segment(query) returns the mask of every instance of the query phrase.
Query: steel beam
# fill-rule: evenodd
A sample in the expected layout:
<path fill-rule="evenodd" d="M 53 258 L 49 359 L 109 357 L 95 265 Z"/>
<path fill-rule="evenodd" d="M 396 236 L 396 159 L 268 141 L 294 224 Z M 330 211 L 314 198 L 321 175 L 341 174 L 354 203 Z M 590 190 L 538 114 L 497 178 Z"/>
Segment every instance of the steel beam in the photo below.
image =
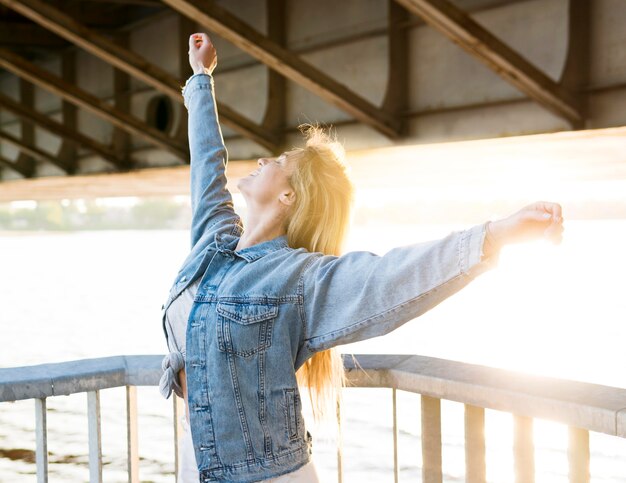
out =
<path fill-rule="evenodd" d="M 16 172 L 23 176 L 24 178 L 28 178 L 32 176 L 32 172 L 28 170 L 28 168 L 21 163 L 17 161 L 12 161 L 5 157 L 0 154 L 0 166 L 3 166 Z"/>
<path fill-rule="evenodd" d="M 162 7 L 162 3 L 158 0 L 82 0 L 84 1 L 88 1 L 92 3 L 101 3 L 122 4 L 128 6 L 140 6 L 154 8 L 158 8 Z"/>
<path fill-rule="evenodd" d="M 113 149 L 76 131 L 69 128 L 45 115 L 40 113 L 17 102 L 5 95 L 0 93 L 0 107 L 9 111 L 21 119 L 37 125 L 60 137 L 80 144 L 121 169 L 129 168 L 130 162 L 117 157 Z"/>
<path fill-rule="evenodd" d="M 560 82 L 563 87 L 576 94 L 581 100 L 581 109 L 584 115 L 589 112 L 588 97 L 585 91 L 591 77 L 590 59 L 591 55 L 591 0 L 570 0 L 568 16 L 568 50 L 565 65 L 563 69 Z"/>
<path fill-rule="evenodd" d="M 215 33 L 284 76 L 300 85 L 361 121 L 391 138 L 397 138 L 400 132 L 401 120 L 393 117 L 349 89 L 323 72 L 260 33 L 249 25 L 210 0 L 163 0 L 163 2 L 182 14 L 194 20 L 207 29 Z"/>
<path fill-rule="evenodd" d="M 387 31 L 388 43 L 388 72 L 387 91 L 383 103 L 383 108 L 388 112 L 394 113 L 398 118 L 403 118 L 408 107 L 409 91 L 409 30 L 405 27 L 410 21 L 410 13 L 393 0 L 388 0 L 388 27 Z"/>
<path fill-rule="evenodd" d="M 527 60 L 475 21 L 470 16 L 447 0 L 395 0 L 412 13 L 421 17 L 429 25 L 439 31 L 474 57 L 482 62 L 508 82 L 550 111 L 569 122 L 576 128 L 585 122 L 577 101 L 570 93 Z"/>
<path fill-rule="evenodd" d="M 97 97 L 78 88 L 6 49 L 0 48 L 0 66 L 27 80 L 76 105 L 91 112 L 101 118 L 162 149 L 169 151 L 185 162 L 188 158 L 186 146 L 170 138 L 158 130 L 140 121 L 136 118 L 120 111 Z"/>
<path fill-rule="evenodd" d="M 33 85 L 20 78 L 18 90 L 19 94 L 19 102 L 23 105 L 29 108 L 34 108 L 34 89 Z M 20 140 L 26 144 L 34 145 L 35 141 L 35 135 L 34 126 L 22 120 L 20 122 Z M 29 173 L 29 177 L 34 175 L 36 167 L 35 159 L 27 153 L 21 151 L 16 161 L 17 165 L 22 167 Z"/>
<path fill-rule="evenodd" d="M 190 19 L 181 15 L 176 15 L 178 34 L 175 40 L 179 52 L 184 52 L 188 50 L 189 46 L 189 35 L 197 30 L 196 24 Z M 179 123 L 176 132 L 175 137 L 183 142 L 187 142 L 188 138 L 188 113 L 185 105 L 179 105 Z M 180 79 L 185 79 L 190 75 L 191 69 L 188 60 L 188 56 L 183 55 L 179 55 L 177 65 L 177 74 Z"/>
<path fill-rule="evenodd" d="M 67 49 L 61 54 L 61 67 L 63 80 L 72 84 L 76 83 L 76 51 Z M 63 143 L 58 152 L 58 157 L 65 162 L 72 172 L 75 172 L 77 167 L 77 147 L 76 143 L 63 137 Z M 77 110 L 76 106 L 69 102 L 64 100 L 62 103 L 62 115 L 63 125 L 69 129 L 76 130 L 77 122 Z"/>
<path fill-rule="evenodd" d="M 182 98 L 180 90 L 180 81 L 159 67 L 149 62 L 139 55 L 121 46 L 104 36 L 86 27 L 61 11 L 46 3 L 39 0 L 0 0 L 0 4 L 3 4 L 103 60 L 108 63 L 162 92 L 178 102 L 182 103 Z M 270 132 L 228 107 L 218 103 L 218 110 L 223 123 L 237 132 L 273 151 L 276 147 L 276 139 Z"/>
<path fill-rule="evenodd" d="M 0 139 L 13 145 L 23 153 L 28 155 L 42 162 L 47 162 L 57 166 L 67 174 L 71 174 L 71 171 L 65 163 L 51 154 L 46 152 L 27 142 L 19 139 L 3 131 L 0 131 Z"/>
<path fill-rule="evenodd" d="M 279 133 L 281 148 L 284 147 L 285 136 L 284 129 L 286 125 L 286 87 L 287 83 L 285 78 L 280 73 L 268 68 L 268 74 L 267 105 L 262 124 L 273 132 Z M 285 45 L 286 37 L 285 0 L 266 0 L 267 22 L 267 37 L 281 46 Z"/>
<path fill-rule="evenodd" d="M 114 67 L 113 78 L 114 97 L 113 95 L 114 107 L 125 113 L 130 113 L 131 103 L 130 89 L 131 83 L 131 78 L 127 73 Z M 112 145 L 116 153 L 120 157 L 127 157 L 131 146 L 131 141 L 129 133 L 117 127 L 114 130 L 112 138 Z M 117 37 L 117 42 L 122 46 L 127 47 L 129 42 L 129 32 L 120 32 Z M 182 142 L 184 140 L 178 139 Z"/>
<path fill-rule="evenodd" d="M 62 48 L 67 46 L 67 42 L 50 32 L 38 26 L 31 23 L 22 23 L 10 21 L 0 22 L 0 45 L 15 47 L 31 47 Z"/>

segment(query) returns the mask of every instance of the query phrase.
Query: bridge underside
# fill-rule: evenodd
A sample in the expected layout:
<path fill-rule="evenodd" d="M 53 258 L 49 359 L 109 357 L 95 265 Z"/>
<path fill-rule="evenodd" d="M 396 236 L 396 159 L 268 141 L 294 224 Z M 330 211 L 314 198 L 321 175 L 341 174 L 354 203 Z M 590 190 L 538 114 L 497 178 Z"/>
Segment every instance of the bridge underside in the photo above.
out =
<path fill-rule="evenodd" d="M 626 5 L 619 0 L 381 0 L 351 0 L 344 2 L 267 1 L 153 0 L 0 0 L 0 178 L 5 181 L 27 178 L 130 172 L 187 165 L 186 115 L 179 89 L 191 72 L 187 63 L 187 38 L 194 31 L 208 31 L 217 47 L 219 63 L 215 76 L 221 123 L 232 159 L 247 159 L 278 152 L 299 143 L 298 123 L 316 121 L 334 126 L 349 150 L 411 144 L 619 126 L 626 124 L 626 53 L 622 26 L 626 21 Z"/>

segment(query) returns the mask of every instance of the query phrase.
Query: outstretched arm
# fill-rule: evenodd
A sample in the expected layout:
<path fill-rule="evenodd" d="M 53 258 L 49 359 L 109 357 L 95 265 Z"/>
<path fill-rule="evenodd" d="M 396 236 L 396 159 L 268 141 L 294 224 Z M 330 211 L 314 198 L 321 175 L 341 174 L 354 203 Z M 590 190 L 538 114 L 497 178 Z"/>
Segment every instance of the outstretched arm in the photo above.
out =
<path fill-rule="evenodd" d="M 195 74 L 189 78 L 183 90 L 184 101 L 188 111 L 188 132 L 191 161 L 191 203 L 192 211 L 191 246 L 193 247 L 207 229 L 216 222 L 227 217 L 235 217 L 231 195 L 226 187 L 225 169 L 227 161 L 227 154 L 219 124 L 215 99 L 212 73 L 217 63 L 216 52 L 208 36 L 202 32 L 189 36 L 189 62 Z"/>
<path fill-rule="evenodd" d="M 476 276 L 497 264 L 498 250 L 505 244 L 543 236 L 559 243 L 562 230 L 561 207 L 552 203 L 536 203 L 505 219 L 476 226 L 468 230 L 453 233 L 443 239 L 396 248 L 381 256 L 366 252 L 350 252 L 340 257 L 322 256 L 314 259 L 303 272 L 300 284 L 304 303 L 303 317 L 307 350 L 314 352 L 335 346 L 383 335 L 429 310 L 470 283 Z"/>

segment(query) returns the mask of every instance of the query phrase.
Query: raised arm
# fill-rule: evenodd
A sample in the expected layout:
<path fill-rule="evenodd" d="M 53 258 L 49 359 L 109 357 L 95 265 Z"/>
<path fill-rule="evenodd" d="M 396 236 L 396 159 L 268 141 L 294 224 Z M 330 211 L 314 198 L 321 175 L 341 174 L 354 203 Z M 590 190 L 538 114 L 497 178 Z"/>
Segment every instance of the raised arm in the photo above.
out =
<path fill-rule="evenodd" d="M 188 132 L 191 161 L 191 201 L 192 211 L 191 246 L 193 247 L 207 229 L 214 223 L 224 218 L 235 216 L 231 195 L 226 186 L 225 168 L 227 161 L 227 154 L 218 120 L 212 74 L 217 62 L 216 52 L 208 36 L 202 33 L 191 35 L 189 41 L 189 61 L 194 73 L 188 80 L 183 90 L 185 105 L 188 110 Z"/>
<path fill-rule="evenodd" d="M 559 243 L 562 231 L 560 205 L 546 203 L 532 205 L 505 219 L 476 226 L 468 230 L 453 233 L 440 240 L 396 248 L 381 257 L 367 252 L 352 252 L 339 257 L 321 256 L 313 260 L 303 272 L 300 283 L 304 304 L 303 316 L 307 349 L 312 352 L 385 334 L 429 310 L 464 287 L 478 275 L 497 264 L 499 250 L 502 245 L 543 236 Z"/>

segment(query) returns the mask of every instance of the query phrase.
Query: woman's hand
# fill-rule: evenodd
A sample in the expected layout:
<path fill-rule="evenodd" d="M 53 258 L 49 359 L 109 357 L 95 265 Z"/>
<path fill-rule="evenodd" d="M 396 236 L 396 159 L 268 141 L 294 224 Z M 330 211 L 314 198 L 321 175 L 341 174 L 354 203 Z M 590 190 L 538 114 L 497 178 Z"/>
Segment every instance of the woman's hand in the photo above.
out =
<path fill-rule="evenodd" d="M 189 38 L 189 63 L 195 75 L 199 73 L 212 74 L 213 71 L 217 64 L 217 56 L 216 51 L 212 43 L 207 34 L 203 33 L 194 33 Z"/>
<path fill-rule="evenodd" d="M 486 258 L 505 245 L 543 238 L 551 241 L 556 244 L 561 243 L 563 230 L 561 206 L 557 203 L 545 202 L 536 202 L 503 219 L 489 223 L 487 229 L 487 237 L 483 251 Z"/>

